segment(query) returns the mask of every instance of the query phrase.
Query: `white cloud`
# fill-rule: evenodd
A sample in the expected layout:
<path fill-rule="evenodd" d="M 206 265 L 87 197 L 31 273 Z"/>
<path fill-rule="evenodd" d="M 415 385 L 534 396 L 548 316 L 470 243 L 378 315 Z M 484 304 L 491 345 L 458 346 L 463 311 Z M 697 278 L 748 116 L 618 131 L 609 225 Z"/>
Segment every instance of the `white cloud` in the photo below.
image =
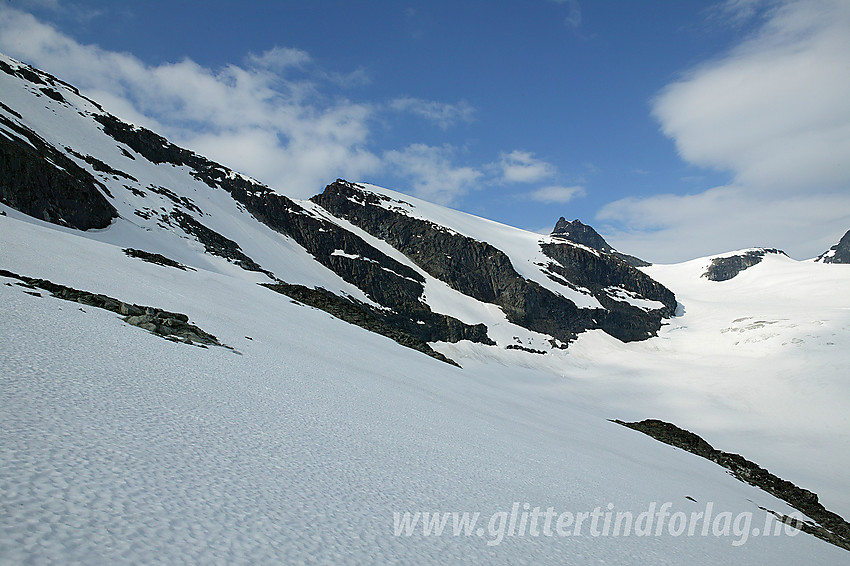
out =
<path fill-rule="evenodd" d="M 779 3 L 782 0 L 726 0 L 726 1 L 711 7 L 709 13 L 710 17 L 716 18 L 726 24 L 730 24 L 733 26 L 740 26 L 749 21 L 763 10 Z"/>
<path fill-rule="evenodd" d="M 696 195 L 658 195 L 647 198 L 626 198 L 607 205 L 596 217 L 600 222 L 597 227 L 615 248 L 653 262 L 668 263 L 750 247 L 776 247 L 799 259 L 811 258 L 821 253 L 837 242 L 850 225 L 850 193 L 802 194 L 781 199 L 767 199 L 738 187 L 717 187 Z"/>
<path fill-rule="evenodd" d="M 153 128 L 178 143 L 252 176 L 292 196 L 307 197 L 319 192 L 325 184 L 338 177 L 359 178 L 380 168 L 380 159 L 366 148 L 373 111 L 371 106 L 322 96 L 316 84 L 309 79 L 289 80 L 280 72 L 309 62 L 309 55 L 302 51 L 278 47 L 259 55 L 248 57 L 248 67 L 228 65 L 220 69 L 206 68 L 188 59 L 151 66 L 128 54 L 108 51 L 92 45 L 82 45 L 26 13 L 7 8 L 0 8 L 0 50 L 62 77 L 103 103 L 106 109 L 126 119 Z"/>
<path fill-rule="evenodd" d="M 602 208 L 597 218 L 619 222 L 619 235 L 629 234 L 647 248 L 634 252 L 673 260 L 687 246 L 695 246 L 708 253 L 757 245 L 783 247 L 795 257 L 811 257 L 823 251 L 822 243 L 838 237 L 850 226 L 848 197 L 850 182 L 850 60 L 850 4 L 845 0 L 797 0 L 771 4 L 763 23 L 756 32 L 720 58 L 699 66 L 663 90 L 654 102 L 653 111 L 664 133 L 675 141 L 680 157 L 693 164 L 732 172 L 731 185 L 688 196 L 661 195 L 642 199 L 623 199 Z M 758 2 L 733 2 L 746 15 Z"/>
<path fill-rule="evenodd" d="M 547 186 L 530 192 L 526 196 L 532 200 L 545 203 L 555 203 L 564 204 L 578 197 L 584 196 L 586 193 L 584 187 L 580 186 Z"/>
<path fill-rule="evenodd" d="M 259 67 L 277 71 L 283 70 L 292 67 L 299 67 L 311 61 L 310 55 L 306 52 L 299 49 L 276 46 L 258 55 L 254 54 L 249 55 L 248 60 L 252 65 Z"/>
<path fill-rule="evenodd" d="M 553 176 L 557 173 L 556 167 L 544 161 L 535 158 L 532 153 L 518 150 L 515 150 L 509 153 L 502 153 L 497 167 L 500 169 L 502 181 L 508 183 L 534 183 Z"/>
<path fill-rule="evenodd" d="M 475 187 L 482 177 L 482 172 L 472 167 L 453 165 L 452 161 L 456 150 L 450 145 L 436 147 L 423 144 L 413 144 L 402 150 L 392 150 L 384 153 L 384 162 L 399 176 L 412 181 L 412 189 L 416 196 L 434 203 L 448 205 L 452 204 Z"/>
<path fill-rule="evenodd" d="M 390 102 L 389 107 L 393 110 L 412 113 L 428 120 L 445 130 L 460 122 L 471 122 L 475 111 L 473 107 L 465 100 L 452 104 L 426 100 L 410 97 L 400 97 Z"/>
<path fill-rule="evenodd" d="M 16 5 L 23 9 L 44 9 L 52 11 L 62 11 L 62 6 L 59 0 L 17 0 Z"/>
<path fill-rule="evenodd" d="M 694 164 L 732 171 L 740 185 L 772 191 L 794 189 L 806 184 L 834 187 L 850 180 L 850 98 L 850 32 L 850 4 L 844 0 L 803 0 L 788 3 L 777 9 L 757 35 L 741 44 L 722 59 L 695 69 L 682 80 L 667 87 L 655 102 L 653 113 L 661 121 L 663 133 L 674 139 L 681 157 Z"/>

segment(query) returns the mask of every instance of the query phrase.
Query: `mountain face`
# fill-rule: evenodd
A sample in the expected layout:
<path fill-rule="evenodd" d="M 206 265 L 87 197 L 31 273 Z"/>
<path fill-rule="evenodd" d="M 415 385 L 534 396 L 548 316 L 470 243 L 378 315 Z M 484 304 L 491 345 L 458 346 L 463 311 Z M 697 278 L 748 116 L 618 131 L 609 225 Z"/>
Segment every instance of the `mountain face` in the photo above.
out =
<path fill-rule="evenodd" d="M 624 342 L 654 337 L 665 319 L 674 315 L 677 303 L 673 293 L 624 261 L 597 234 L 597 246 L 576 245 L 570 238 L 521 234 L 526 247 L 509 253 L 502 238 L 515 230 L 500 226 L 470 234 L 466 224 L 479 225 L 482 221 L 381 189 L 339 180 L 308 201 L 291 199 L 258 182 L 174 144 L 154 132 L 122 122 L 57 78 L 7 58 L 0 64 L 8 97 L 0 115 L 0 201 L 35 218 L 81 230 L 102 229 L 115 224 L 132 224 L 160 249 L 141 250 L 159 254 L 166 240 L 182 239 L 197 242 L 208 253 L 250 272 L 265 275 L 270 288 L 285 294 L 298 293 L 298 299 L 434 355 L 427 343 L 469 341 L 502 347 L 527 347 L 535 352 L 566 347 L 583 332 L 599 329 Z M 291 275 L 280 261 L 272 266 L 249 251 L 252 245 L 244 236 L 246 224 L 268 236 L 269 230 L 286 238 L 315 261 L 319 283 Z M 446 286 L 473 302 L 482 313 L 495 304 L 515 330 L 510 337 L 493 335 L 491 315 L 460 319 L 451 311 L 431 301 L 428 287 Z M 127 248 L 133 242 L 114 241 Z"/>
<path fill-rule="evenodd" d="M 836 245 L 832 246 L 830 249 L 819 256 L 815 260 L 816 262 L 829 263 L 838 263 L 845 264 L 850 263 L 850 230 L 848 230 Z"/>
<path fill-rule="evenodd" d="M 648 267 L 650 263 L 633 256 L 619 252 L 610 246 L 598 232 L 590 226 L 584 224 L 577 219 L 572 221 L 567 221 L 564 217 L 560 217 L 555 226 L 552 232 L 552 236 L 584 245 L 602 252 L 613 255 L 619 258 L 634 267 Z"/>

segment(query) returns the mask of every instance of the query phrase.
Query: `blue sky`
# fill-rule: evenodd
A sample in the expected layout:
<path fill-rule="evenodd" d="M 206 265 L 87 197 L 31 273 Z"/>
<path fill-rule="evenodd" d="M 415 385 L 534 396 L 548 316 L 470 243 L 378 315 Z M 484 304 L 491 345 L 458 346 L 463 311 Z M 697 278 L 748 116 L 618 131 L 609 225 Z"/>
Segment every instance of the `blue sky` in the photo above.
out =
<path fill-rule="evenodd" d="M 614 1 L 610 0 L 438 1 L 159 2 L 120 3 L 89 0 L 5 0 L 0 6 L 0 51 L 58 75 L 104 104 L 108 110 L 297 197 L 307 198 L 338 177 L 378 184 L 535 232 L 551 228 L 560 215 L 594 225 L 618 248 L 654 261 L 675 261 L 750 246 L 778 246 L 801 260 L 819 254 L 850 229 L 850 2 L 843 0 Z"/>

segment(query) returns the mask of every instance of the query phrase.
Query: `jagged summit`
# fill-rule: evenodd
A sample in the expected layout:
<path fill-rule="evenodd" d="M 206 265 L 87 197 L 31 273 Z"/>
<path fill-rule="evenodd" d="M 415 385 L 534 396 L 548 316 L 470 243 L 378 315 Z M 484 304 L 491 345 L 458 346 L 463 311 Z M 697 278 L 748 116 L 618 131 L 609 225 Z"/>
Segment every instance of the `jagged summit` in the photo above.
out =
<path fill-rule="evenodd" d="M 583 223 L 579 220 L 567 221 L 564 217 L 560 217 L 550 235 L 572 241 L 615 256 L 635 267 L 645 267 L 651 265 L 650 263 L 633 256 L 619 252 L 609 245 L 601 235 L 592 227 Z"/>
<path fill-rule="evenodd" d="M 848 230 L 839 241 L 838 243 L 822 254 L 815 259 L 816 262 L 846 264 L 850 263 L 850 230 Z"/>
<path fill-rule="evenodd" d="M 567 221 L 562 215 L 555 226 L 552 235 L 566 238 L 574 242 L 583 244 L 598 250 L 613 254 L 615 250 L 605 241 L 603 237 L 590 226 L 583 223 L 579 220 Z"/>

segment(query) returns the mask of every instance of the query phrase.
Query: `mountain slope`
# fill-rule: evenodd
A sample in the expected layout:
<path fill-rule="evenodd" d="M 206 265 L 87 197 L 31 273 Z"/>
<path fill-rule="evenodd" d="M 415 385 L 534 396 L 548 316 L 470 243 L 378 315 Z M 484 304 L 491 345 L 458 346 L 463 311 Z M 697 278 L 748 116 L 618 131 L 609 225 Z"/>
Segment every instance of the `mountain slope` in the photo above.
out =
<path fill-rule="evenodd" d="M 129 258 L 120 248 L 8 212 L 0 222 L 4 240 L 3 264 L 9 269 L 137 303 L 186 313 L 191 321 L 236 349 L 202 348 L 167 341 L 124 323 L 115 314 L 31 293 L 8 278 L 0 278 L 3 303 L 0 388 L 3 502 L 0 547 L 4 561 L 108 563 L 227 561 L 235 564 L 289 561 L 515 563 L 521 559 L 542 563 L 591 562 L 680 564 L 714 562 L 793 564 L 809 560 L 835 564 L 847 562 L 847 552 L 804 535 L 768 537 L 735 535 L 731 526 L 717 536 L 673 537 L 665 527 L 661 536 L 592 536 L 587 524 L 581 536 L 508 536 L 488 519 L 524 503 L 565 513 L 590 512 L 611 502 L 616 510 L 636 514 L 669 501 L 671 513 L 704 512 L 709 501 L 716 513 L 753 513 L 747 528 L 776 523 L 761 507 L 787 516 L 794 511 L 777 499 L 733 479 L 716 466 L 608 422 L 604 410 L 590 408 L 537 371 L 493 364 L 484 371 L 453 368 L 318 311 L 300 306 L 234 273 L 182 270 Z M 482 535 L 395 535 L 393 513 L 436 511 L 481 512 Z"/>
<path fill-rule="evenodd" d="M 676 303 L 673 294 L 635 269 L 621 265 L 608 255 L 514 229 L 484 230 L 478 239 L 462 236 L 450 225 L 441 224 L 441 219 L 463 226 L 483 224 L 420 202 L 419 211 L 428 210 L 428 221 L 405 215 L 391 222 L 403 234 L 377 233 L 358 223 L 344 208 L 350 197 L 339 194 L 340 188 L 380 200 L 387 198 L 380 189 L 338 181 L 310 202 L 292 200 L 255 181 L 175 145 L 151 131 L 124 123 L 56 78 L 7 58 L 0 67 L 6 98 L 0 119 L 4 147 L 28 147 L 27 155 L 16 159 L 26 166 L 25 176 L 16 166 L 3 170 L 1 201 L 38 218 L 78 228 L 103 228 L 114 218 L 114 226 L 104 233 L 104 240 L 185 261 L 187 241 L 246 270 L 265 274 L 270 281 L 325 290 L 312 303 L 333 302 L 330 312 L 352 312 L 349 321 L 375 320 L 368 328 L 379 327 L 428 353 L 426 342 L 455 342 L 462 340 L 516 347 L 523 340 L 539 351 L 565 347 L 583 331 L 599 328 L 624 341 L 642 340 L 657 333 L 663 318 L 673 315 Z M 474 306 L 463 321 L 429 303 L 422 271 L 470 299 L 455 298 Z M 65 193 L 55 191 L 52 177 L 65 177 L 70 170 L 78 183 L 64 182 Z M 403 254 L 402 259 L 354 229 L 356 225 Z M 429 237 L 432 251 L 448 246 L 454 254 L 432 253 L 425 259 L 424 237 Z M 77 222 L 77 209 L 60 210 L 70 202 L 83 205 L 87 217 Z M 79 198 L 83 186 L 95 204 Z M 513 328 L 508 338 L 493 325 Z M 517 254 L 510 251 L 517 241 L 525 242 Z M 418 229 L 416 247 L 408 238 Z M 34 194 L 50 202 L 31 202 Z M 30 170 L 50 172 L 48 176 L 32 174 Z M 278 290 L 294 289 L 280 284 Z"/>
<path fill-rule="evenodd" d="M 701 277 L 717 257 L 636 269 L 608 252 L 460 213 L 372 185 L 336 181 L 311 200 L 300 202 L 108 114 L 68 84 L 5 57 L 0 66 L 0 143 L 6 153 L 0 173 L 0 333 L 0 534 L 0 563 L 279 562 L 373 562 L 705 564 L 850 563 L 849 553 L 804 535 L 757 536 L 793 510 L 781 500 L 738 481 L 710 463 L 608 421 L 661 418 L 698 433 L 718 449 L 734 451 L 819 494 L 825 507 L 850 516 L 846 479 L 850 390 L 845 376 L 850 337 L 850 269 L 769 254 L 728 281 Z M 499 520 L 525 505 L 572 514 L 613 511 L 637 515 L 663 503 L 686 518 L 709 509 L 736 522 L 687 537 L 666 525 L 657 536 L 598 534 L 572 526 L 581 536 L 499 532 Z M 396 512 L 481 512 L 480 529 L 466 535 L 396 532 Z M 64 300 L 31 283 L 38 279 L 69 289 Z M 181 323 L 218 342 L 194 340 Z M 130 320 L 137 305 L 151 320 Z"/>

